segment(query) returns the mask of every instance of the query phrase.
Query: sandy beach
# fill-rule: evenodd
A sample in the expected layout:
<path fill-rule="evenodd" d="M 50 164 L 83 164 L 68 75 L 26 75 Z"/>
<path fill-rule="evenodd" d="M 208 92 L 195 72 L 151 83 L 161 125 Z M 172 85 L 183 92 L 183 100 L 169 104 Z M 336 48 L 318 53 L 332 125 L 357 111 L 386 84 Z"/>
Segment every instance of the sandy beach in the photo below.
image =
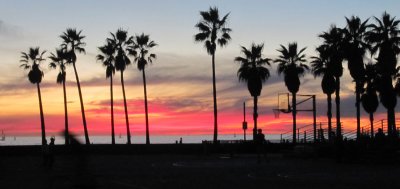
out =
<path fill-rule="evenodd" d="M 151 188 L 169 188 L 173 189 L 186 188 L 225 188 L 229 189 L 238 188 L 340 188 L 400 188 L 398 177 L 400 167 L 398 163 L 370 163 L 366 162 L 358 163 L 338 163 L 332 158 L 321 158 L 313 156 L 299 156 L 291 152 L 268 153 L 268 161 L 262 161 L 258 163 L 256 155 L 247 153 L 233 154 L 216 153 L 210 154 L 185 154 L 177 155 L 165 153 L 157 154 L 121 154 L 115 155 L 99 154 L 77 155 L 61 154 L 55 155 L 55 161 L 52 168 L 43 168 L 41 154 L 29 155 L 0 155 L 0 187 L 5 188 L 55 188 L 59 189 L 66 188 L 136 188 L 140 189 Z"/>

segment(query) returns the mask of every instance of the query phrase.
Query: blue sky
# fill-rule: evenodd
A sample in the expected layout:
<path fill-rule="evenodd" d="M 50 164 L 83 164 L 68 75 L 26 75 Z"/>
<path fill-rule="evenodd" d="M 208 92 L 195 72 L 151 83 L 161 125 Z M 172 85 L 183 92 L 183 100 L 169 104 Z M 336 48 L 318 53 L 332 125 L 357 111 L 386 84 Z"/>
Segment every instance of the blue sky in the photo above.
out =
<path fill-rule="evenodd" d="M 226 48 L 217 50 L 217 85 L 220 110 L 228 112 L 240 109 L 243 100 L 251 100 L 245 84 L 238 82 L 236 75 L 239 65 L 233 62 L 234 57 L 240 55 L 240 45 L 249 46 L 252 42 L 265 44 L 264 56 L 275 58 L 280 44 L 286 45 L 290 42 L 297 41 L 300 47 L 308 47 L 305 52 L 309 57 L 314 55 L 314 49 L 321 42 L 316 35 L 327 30 L 332 23 L 340 27 L 345 27 L 345 16 L 349 17 L 355 15 L 365 19 L 374 16 L 380 17 L 384 10 L 399 18 L 400 1 L 394 0 L 377 1 L 371 0 L 263 0 L 256 1 L 242 0 L 217 1 L 193 0 L 149 0 L 143 1 L 107 0 L 57 0 L 1 0 L 0 8 L 0 105 L 5 108 L 14 108 L 16 113 L 32 106 L 30 111 L 37 122 L 37 101 L 35 88 L 26 81 L 26 73 L 18 68 L 20 52 L 25 51 L 32 46 L 38 46 L 52 52 L 61 42 L 58 36 L 68 27 L 73 27 L 83 31 L 83 35 L 87 36 L 85 40 L 87 54 L 78 56 L 78 70 L 84 86 L 83 91 L 90 110 L 91 105 L 108 98 L 108 83 L 104 76 L 104 69 L 95 59 L 97 47 L 103 45 L 110 32 L 114 32 L 119 28 L 127 29 L 130 34 L 145 32 L 160 45 L 153 51 L 158 55 L 157 61 L 148 68 L 149 101 L 158 102 L 168 100 L 174 111 L 180 112 L 188 110 L 187 104 L 179 110 L 179 100 L 195 100 L 190 102 L 206 109 L 212 121 L 211 67 L 210 58 L 204 49 L 203 44 L 194 42 L 193 35 L 197 32 L 194 26 L 200 19 L 199 11 L 206 10 L 211 6 L 217 6 L 222 14 L 230 13 L 228 26 L 233 29 L 232 40 Z M 261 126 L 270 124 L 271 110 L 276 103 L 276 93 L 287 91 L 282 78 L 278 77 L 273 65 L 271 69 L 272 75 L 265 85 L 260 101 L 260 118 Z M 49 70 L 46 65 L 42 65 L 45 75 L 43 82 L 44 107 L 55 111 L 47 113 L 62 117 L 62 99 L 53 97 L 62 94 L 54 80 L 56 72 Z M 343 116 L 351 117 L 355 115 L 354 100 L 354 85 L 346 71 L 342 79 Z M 319 115 L 326 116 L 325 96 L 320 89 L 320 78 L 315 79 L 308 74 L 302 81 L 300 93 L 318 94 Z M 126 73 L 128 100 L 142 100 L 143 95 L 141 76 L 134 66 Z M 66 79 L 70 84 L 71 111 L 79 112 L 79 106 L 75 99 L 77 95 L 71 70 L 69 68 Z M 0 113 L 0 125 L 5 123 L 11 114 Z M 116 88 L 116 94 L 119 99 L 120 88 Z M 378 112 L 383 113 L 384 109 L 381 106 Z M 385 118 L 382 113 L 379 118 Z M 141 120 L 143 115 L 137 115 Z"/>

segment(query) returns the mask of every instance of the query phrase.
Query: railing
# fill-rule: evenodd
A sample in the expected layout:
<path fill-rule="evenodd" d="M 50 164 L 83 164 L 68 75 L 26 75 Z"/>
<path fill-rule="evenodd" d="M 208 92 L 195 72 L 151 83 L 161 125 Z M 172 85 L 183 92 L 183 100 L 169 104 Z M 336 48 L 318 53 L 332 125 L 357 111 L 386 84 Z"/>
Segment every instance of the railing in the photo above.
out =
<path fill-rule="evenodd" d="M 301 143 L 306 143 L 314 141 L 314 131 L 313 124 L 307 124 L 309 125 L 304 125 L 297 128 L 296 135 L 296 142 Z M 318 122 L 316 132 L 316 140 L 319 141 L 327 140 L 329 135 L 328 130 L 328 122 Z M 374 130 L 373 128 L 373 133 L 377 133 L 378 129 L 382 129 L 382 131 L 387 135 L 387 119 L 382 119 L 377 121 L 373 122 Z M 343 138 L 348 139 L 357 139 L 357 129 L 346 129 L 343 124 L 341 124 L 342 128 L 342 134 Z M 292 130 L 281 134 L 280 141 L 283 142 L 292 142 L 293 138 Z M 361 135 L 366 136 L 371 136 L 371 126 L 372 125 L 368 124 L 361 127 Z M 333 133 L 336 133 L 336 122 L 332 122 L 332 129 Z M 400 119 L 396 119 L 396 126 L 400 126 Z M 400 127 L 397 127 L 397 130 L 400 130 Z"/>

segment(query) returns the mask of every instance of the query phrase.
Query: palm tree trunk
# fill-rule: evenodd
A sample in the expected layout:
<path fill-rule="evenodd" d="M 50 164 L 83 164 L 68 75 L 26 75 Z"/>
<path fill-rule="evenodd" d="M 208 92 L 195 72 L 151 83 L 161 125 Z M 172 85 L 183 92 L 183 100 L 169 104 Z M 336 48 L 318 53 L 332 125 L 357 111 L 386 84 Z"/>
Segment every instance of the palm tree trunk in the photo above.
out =
<path fill-rule="evenodd" d="M 214 133 L 213 140 L 214 144 L 216 144 L 218 140 L 218 131 L 217 112 L 217 108 L 216 85 L 215 68 L 215 53 L 213 53 L 212 58 L 212 67 L 213 85 L 213 95 L 214 113 Z"/>
<path fill-rule="evenodd" d="M 296 114 L 297 114 L 296 110 L 297 112 L 296 107 L 296 93 L 292 93 L 292 109 L 293 125 L 293 144 L 296 144 L 297 141 L 296 140 Z"/>
<path fill-rule="evenodd" d="M 332 141 L 331 135 L 332 129 L 332 109 L 331 94 L 327 94 L 327 104 L 328 108 L 327 112 L 328 122 L 328 141 Z"/>
<path fill-rule="evenodd" d="M 336 138 L 340 140 L 341 138 L 342 133 L 340 117 L 341 117 L 340 114 L 340 78 L 338 77 L 336 77 L 336 85 L 335 94 L 336 112 L 336 126 L 337 124 L 336 133 Z"/>
<path fill-rule="evenodd" d="M 84 106 L 83 102 L 81 89 L 80 84 L 79 78 L 77 72 L 75 63 L 73 63 L 73 66 L 77 83 L 79 95 L 80 101 L 81 110 L 83 122 L 84 129 L 85 141 L 88 146 L 90 143 L 87 127 L 86 119 L 85 114 Z"/>
<path fill-rule="evenodd" d="M 360 82 L 356 82 L 356 108 L 357 124 L 357 140 L 359 140 L 361 135 L 360 120 L 360 107 L 361 95 L 360 86 Z"/>
<path fill-rule="evenodd" d="M 125 115 L 126 124 L 127 132 L 127 144 L 131 144 L 131 138 L 129 124 L 128 114 L 127 107 L 126 97 L 125 93 L 124 82 L 123 76 L 123 72 L 121 69 L 121 80 L 123 96 L 124 103 Z"/>
<path fill-rule="evenodd" d="M 113 105 L 114 107 L 113 98 L 113 76 L 111 73 L 110 80 L 110 94 L 111 98 L 110 102 L 111 106 L 111 140 L 113 141 L 111 141 L 114 146 L 115 143 L 115 138 L 114 121 L 114 109 Z"/>
<path fill-rule="evenodd" d="M 374 138 L 374 125 L 373 127 L 374 116 L 372 112 L 370 114 L 369 112 L 370 122 L 370 126 L 371 132 L 370 130 L 371 138 Z"/>
<path fill-rule="evenodd" d="M 143 80 L 144 91 L 145 105 L 145 113 L 146 129 L 146 144 L 150 144 L 149 129 L 148 116 L 148 112 L 147 95 L 146 78 L 145 73 L 145 69 L 142 70 Z"/>
<path fill-rule="evenodd" d="M 254 101 L 254 106 L 253 115 L 254 125 L 254 129 L 253 129 L 256 133 L 257 131 L 257 126 L 258 110 L 258 97 L 256 96 L 255 95 L 253 99 Z M 254 141 L 256 138 L 254 134 L 253 139 Z"/>
<path fill-rule="evenodd" d="M 41 127 L 42 144 L 43 145 L 47 144 L 46 143 L 46 139 L 45 126 L 43 110 L 42 104 L 41 93 L 39 83 L 36 83 L 37 85 L 38 94 L 39 102 L 40 113 Z"/>
<path fill-rule="evenodd" d="M 64 77 L 63 84 L 63 89 L 64 103 L 64 107 L 65 123 L 65 132 L 64 132 L 65 134 L 64 139 L 65 137 L 65 145 L 69 145 L 69 134 L 68 117 L 67 103 L 66 88 L 65 79 Z"/>

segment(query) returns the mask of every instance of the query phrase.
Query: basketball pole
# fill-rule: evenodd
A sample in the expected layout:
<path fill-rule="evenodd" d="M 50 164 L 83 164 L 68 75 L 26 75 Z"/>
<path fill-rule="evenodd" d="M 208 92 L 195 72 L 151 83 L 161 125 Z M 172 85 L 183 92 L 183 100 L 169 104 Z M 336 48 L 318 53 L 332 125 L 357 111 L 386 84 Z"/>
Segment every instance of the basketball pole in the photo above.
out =
<path fill-rule="evenodd" d="M 244 137 L 244 141 L 246 141 L 246 134 L 247 124 L 246 126 L 244 125 L 246 122 L 246 113 L 245 104 L 245 100 L 243 103 L 243 110 L 244 120 L 243 125 Z"/>

